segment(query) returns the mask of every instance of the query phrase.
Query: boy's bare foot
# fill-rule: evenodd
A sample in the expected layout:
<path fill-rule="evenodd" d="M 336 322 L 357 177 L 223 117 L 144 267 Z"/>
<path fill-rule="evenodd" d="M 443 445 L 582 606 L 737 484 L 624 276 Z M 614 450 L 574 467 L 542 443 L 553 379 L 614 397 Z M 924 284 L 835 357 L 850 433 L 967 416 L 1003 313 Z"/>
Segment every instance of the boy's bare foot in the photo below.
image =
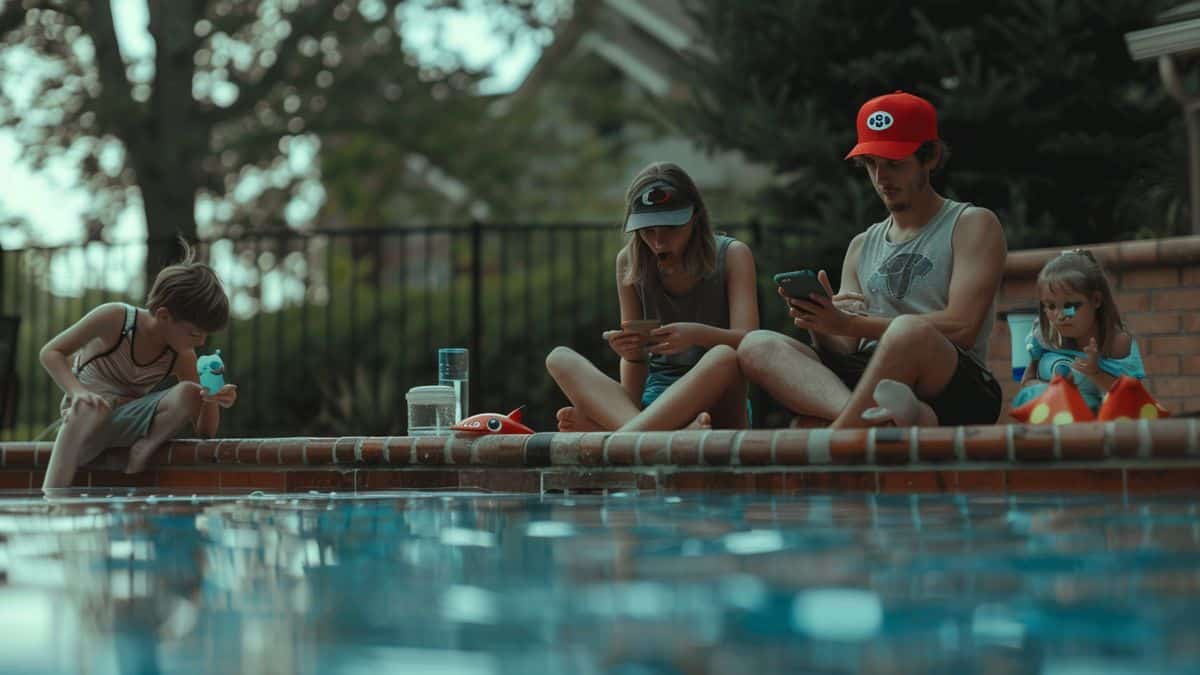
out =
<path fill-rule="evenodd" d="M 558 410 L 556 415 L 559 432 L 577 432 L 604 431 L 605 429 L 595 422 L 586 416 L 578 412 L 576 408 L 572 406 L 567 406 Z"/>
<path fill-rule="evenodd" d="M 684 429 L 712 429 L 711 415 L 707 412 L 702 412 Z"/>
<path fill-rule="evenodd" d="M 147 438 L 141 438 L 130 446 L 129 460 L 124 472 L 127 474 L 134 474 L 143 471 L 147 462 L 157 448 L 157 446 L 150 444 Z"/>

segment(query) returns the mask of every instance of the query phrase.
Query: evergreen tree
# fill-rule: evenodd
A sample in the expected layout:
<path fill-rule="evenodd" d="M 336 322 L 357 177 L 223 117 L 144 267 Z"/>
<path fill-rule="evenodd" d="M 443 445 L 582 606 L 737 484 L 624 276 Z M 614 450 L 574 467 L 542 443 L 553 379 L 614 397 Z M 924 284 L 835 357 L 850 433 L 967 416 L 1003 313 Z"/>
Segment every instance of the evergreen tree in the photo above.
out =
<path fill-rule="evenodd" d="M 1160 0 L 1026 0 L 989 4 L 941 0 L 883 3 L 872 0 L 791 0 L 767 3 L 732 0 L 703 0 L 695 13 L 714 57 L 694 57 L 691 84 L 695 95 L 682 111 L 686 126 L 713 148 L 738 149 L 781 173 L 765 217 L 795 226 L 825 265 L 835 269 L 848 238 L 885 214 L 863 174 L 841 158 L 855 143 L 854 119 L 859 106 L 871 97 L 901 89 L 929 98 L 939 110 L 942 136 L 952 148 L 952 159 L 935 185 L 948 195 L 994 209 L 1006 227 L 1011 248 L 1183 233 L 1186 219 L 1179 205 L 1184 184 L 1178 109 L 1164 94 L 1154 67 L 1131 61 L 1122 38 L 1126 32 L 1149 26 L 1168 3 Z"/>

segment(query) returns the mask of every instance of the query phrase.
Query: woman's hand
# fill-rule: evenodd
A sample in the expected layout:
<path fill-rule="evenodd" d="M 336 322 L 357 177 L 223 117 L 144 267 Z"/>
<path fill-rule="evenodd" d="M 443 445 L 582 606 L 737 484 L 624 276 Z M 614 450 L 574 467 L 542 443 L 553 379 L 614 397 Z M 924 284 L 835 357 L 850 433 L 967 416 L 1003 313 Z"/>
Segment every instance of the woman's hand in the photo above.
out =
<path fill-rule="evenodd" d="M 649 349 L 650 353 L 667 356 L 678 354 L 700 343 L 701 335 L 705 328 L 702 324 L 690 322 L 677 322 L 660 327 L 650 332 L 651 345 Z"/>
<path fill-rule="evenodd" d="M 1085 356 L 1077 358 L 1072 362 L 1071 367 L 1075 370 L 1085 375 L 1090 378 L 1100 375 L 1098 348 L 1095 338 L 1091 338 L 1088 345 L 1084 349 Z"/>
<path fill-rule="evenodd" d="M 642 333 L 620 330 L 610 330 L 603 333 L 602 337 L 608 341 L 611 348 L 624 360 L 632 362 L 641 362 L 646 360 L 646 335 Z"/>
<path fill-rule="evenodd" d="M 210 395 L 206 394 L 203 396 L 205 403 L 215 403 L 224 408 L 230 408 L 235 402 L 237 398 L 237 385 L 230 384 L 226 384 L 214 394 Z"/>

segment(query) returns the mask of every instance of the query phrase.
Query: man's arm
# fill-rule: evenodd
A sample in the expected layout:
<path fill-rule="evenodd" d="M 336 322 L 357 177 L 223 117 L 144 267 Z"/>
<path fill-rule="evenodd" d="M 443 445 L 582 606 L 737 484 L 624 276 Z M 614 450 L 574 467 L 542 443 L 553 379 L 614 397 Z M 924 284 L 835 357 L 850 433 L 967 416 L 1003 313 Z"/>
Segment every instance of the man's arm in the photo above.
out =
<path fill-rule="evenodd" d="M 855 236 L 848 246 L 843 262 L 838 296 L 844 296 L 850 294 L 862 296 L 862 289 L 857 273 L 858 264 L 866 236 L 864 232 Z M 857 337 L 845 335 L 836 335 L 810 330 L 810 335 L 814 343 L 820 350 L 845 354 L 852 353 L 857 350 L 859 342 Z"/>
<path fill-rule="evenodd" d="M 953 343 L 967 349 L 973 347 L 1002 281 L 1007 249 L 1002 227 L 996 216 L 990 210 L 978 207 L 970 207 L 959 217 L 953 237 L 953 270 L 951 275 L 948 302 L 946 309 L 920 315 L 931 323 Z M 857 338 L 878 339 L 890 324 L 891 318 L 874 316 L 851 316 L 845 322 L 844 334 Z"/>

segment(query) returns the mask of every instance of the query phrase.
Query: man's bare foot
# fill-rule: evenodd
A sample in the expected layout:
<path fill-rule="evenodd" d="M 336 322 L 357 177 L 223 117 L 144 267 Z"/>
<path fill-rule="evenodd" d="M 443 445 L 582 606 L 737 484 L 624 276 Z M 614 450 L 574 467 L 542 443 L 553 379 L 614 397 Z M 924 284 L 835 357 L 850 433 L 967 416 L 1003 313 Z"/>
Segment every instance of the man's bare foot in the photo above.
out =
<path fill-rule="evenodd" d="M 861 416 L 864 421 L 875 423 L 885 423 L 890 420 L 897 426 L 905 427 L 914 425 L 931 426 L 937 425 L 937 416 L 928 405 L 918 399 L 910 387 L 900 382 L 888 379 L 882 379 L 875 388 L 873 397 L 878 405 L 863 412 Z"/>
<path fill-rule="evenodd" d="M 147 462 L 157 448 L 157 446 L 149 443 L 147 438 L 141 438 L 130 446 L 129 460 L 124 472 L 127 474 L 135 474 L 143 471 Z"/>
<path fill-rule="evenodd" d="M 685 429 L 691 430 L 696 429 L 712 429 L 711 415 L 707 412 L 701 412 Z"/>
<path fill-rule="evenodd" d="M 558 410 L 556 415 L 557 419 L 558 429 L 561 432 L 577 432 L 604 431 L 605 429 L 595 422 L 586 416 L 578 412 L 576 408 L 572 406 L 567 406 Z"/>

